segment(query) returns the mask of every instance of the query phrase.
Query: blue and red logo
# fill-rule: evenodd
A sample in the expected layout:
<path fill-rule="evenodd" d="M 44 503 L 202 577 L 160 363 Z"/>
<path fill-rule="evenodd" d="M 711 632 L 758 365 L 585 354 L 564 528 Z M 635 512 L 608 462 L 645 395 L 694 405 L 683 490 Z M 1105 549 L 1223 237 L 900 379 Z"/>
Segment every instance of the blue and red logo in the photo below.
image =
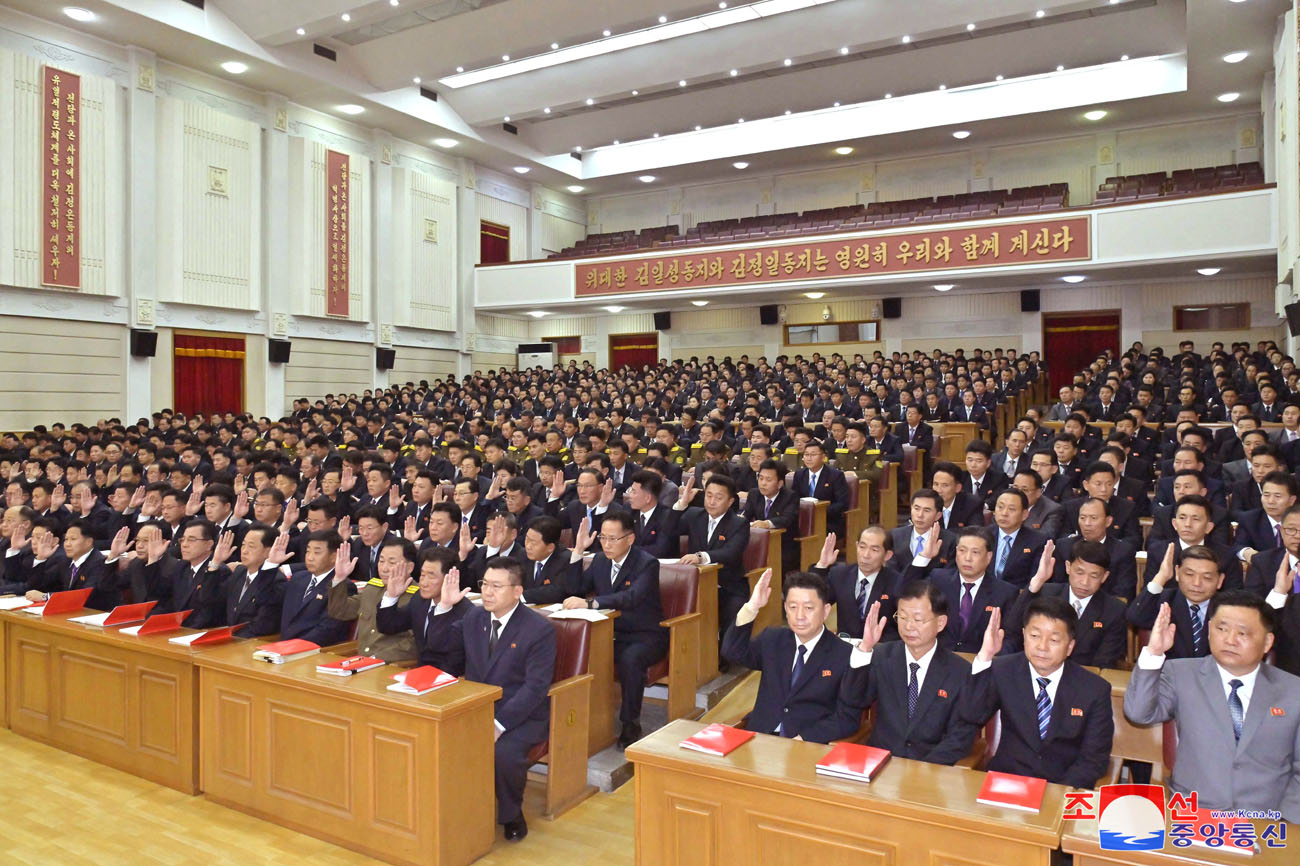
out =
<path fill-rule="evenodd" d="M 1099 789 L 1097 814 L 1100 848 L 1107 850 L 1127 851 L 1148 850 L 1159 850 L 1164 847 L 1166 831 L 1165 812 L 1165 789 L 1160 785 L 1117 784 L 1103 786 Z"/>

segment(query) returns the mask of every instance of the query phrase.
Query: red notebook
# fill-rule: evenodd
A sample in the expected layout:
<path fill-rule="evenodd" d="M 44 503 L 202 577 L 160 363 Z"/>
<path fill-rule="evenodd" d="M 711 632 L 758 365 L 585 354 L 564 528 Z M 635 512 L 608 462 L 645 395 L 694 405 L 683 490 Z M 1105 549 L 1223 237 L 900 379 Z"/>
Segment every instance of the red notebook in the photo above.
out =
<path fill-rule="evenodd" d="M 1029 777 L 990 771 L 986 775 L 983 785 L 977 797 L 977 802 L 988 805 L 1010 808 L 1036 813 L 1040 811 L 1042 799 L 1045 791 L 1046 779 Z"/>
<path fill-rule="evenodd" d="M 891 754 L 888 750 L 847 742 L 842 742 L 835 745 L 816 765 L 815 773 L 859 781 L 870 782 L 888 760 Z"/>
<path fill-rule="evenodd" d="M 155 600 L 146 602 L 118 605 L 110 612 L 103 625 L 107 626 L 132 623 L 142 621 L 146 619 L 150 611 L 157 603 Z"/>
<path fill-rule="evenodd" d="M 169 639 L 170 643 L 192 647 L 224 643 L 233 640 L 233 633 L 246 625 L 246 623 L 240 623 L 235 625 L 214 628 L 188 635 L 176 637 Z"/>
<path fill-rule="evenodd" d="M 319 645 L 312 642 L 300 639 L 294 639 L 271 643 L 259 646 L 252 656 L 256 659 L 267 661 L 277 664 L 318 653 L 320 649 Z"/>
<path fill-rule="evenodd" d="M 679 744 L 683 748 L 718 756 L 725 756 L 741 745 L 754 738 L 755 732 L 740 729 L 718 723 L 714 723 L 707 726 L 691 737 Z"/>
<path fill-rule="evenodd" d="M 71 590 L 51 593 L 45 603 L 40 606 L 21 608 L 25 613 L 47 616 L 79 611 L 83 609 L 93 589 L 88 587 L 83 589 Z"/>
<path fill-rule="evenodd" d="M 121 634 L 130 634 L 141 636 L 171 632 L 181 629 L 183 620 L 191 614 L 193 610 L 185 610 L 177 612 L 153 615 L 139 626 L 129 627 L 121 630 Z"/>
<path fill-rule="evenodd" d="M 404 694 L 421 695 L 457 682 L 457 678 L 431 665 L 426 665 L 393 675 L 394 683 L 389 685 L 386 689 Z"/>
<path fill-rule="evenodd" d="M 1254 854 L 1256 846 L 1254 828 L 1250 819 L 1243 817 L 1213 817 L 1214 809 L 1197 809 L 1197 816 L 1192 835 L 1188 838 L 1192 845 L 1249 856 Z"/>
<path fill-rule="evenodd" d="M 341 659 L 325 664 L 317 664 L 316 672 L 339 676 L 347 676 L 387 664 L 383 659 L 365 656 L 353 656 L 348 658 Z"/>

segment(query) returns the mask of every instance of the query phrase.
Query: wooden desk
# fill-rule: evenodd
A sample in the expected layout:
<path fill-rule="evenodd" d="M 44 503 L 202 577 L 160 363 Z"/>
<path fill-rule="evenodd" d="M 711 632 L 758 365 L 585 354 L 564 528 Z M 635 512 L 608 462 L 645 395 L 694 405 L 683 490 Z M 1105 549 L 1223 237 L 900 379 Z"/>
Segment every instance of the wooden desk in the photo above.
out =
<path fill-rule="evenodd" d="M 1287 829 L 1287 847 L 1271 848 L 1261 844 L 1253 856 L 1247 853 L 1196 846 L 1174 849 L 1166 836 L 1166 847 L 1159 851 L 1109 851 L 1100 849 L 1097 824 L 1096 820 L 1073 820 L 1066 822 L 1061 844 L 1063 852 L 1074 855 L 1074 866 L 1194 866 L 1226 866 L 1247 863 L 1257 866 L 1292 866 L 1296 861 L 1295 841 L 1300 825 L 1290 824 Z M 1255 821 L 1257 834 L 1269 822 Z"/>
<path fill-rule="evenodd" d="M 679 719 L 627 749 L 627 755 L 635 764 L 636 862 L 642 866 L 686 864 L 777 864 L 814 861 L 822 866 L 860 866 L 864 863 L 891 863 L 900 866 L 930 866 L 935 863 L 1047 864 L 1060 839 L 1064 786 L 1048 784 L 1041 813 L 1033 814 L 981 805 L 975 799 L 985 774 L 964 769 L 893 758 L 873 783 L 866 784 L 815 775 L 815 764 L 830 747 L 760 734 L 725 759 L 680 749 L 679 742 L 704 727 L 701 723 Z"/>
<path fill-rule="evenodd" d="M 620 611 L 601 611 L 606 614 L 606 620 L 592 622 L 589 670 L 593 677 L 590 690 L 588 748 L 588 754 L 593 755 L 614 743 L 618 735 L 618 723 L 617 716 L 618 698 L 616 694 L 613 652 L 613 633 L 614 621 Z"/>
<path fill-rule="evenodd" d="M 101 629 L 68 622 L 69 618 L 87 613 L 42 617 L 18 612 L 0 612 L 4 635 L 5 702 L 8 725 L 14 732 L 189 794 L 198 793 L 198 687 L 192 661 L 197 651 L 167 642 L 169 638 L 188 631 L 141 638 L 122 634 L 117 628 Z"/>
<path fill-rule="evenodd" d="M 500 688 L 463 681 L 419 698 L 386 691 L 395 668 L 388 666 L 345 678 L 315 673 L 323 654 L 276 666 L 251 659 L 252 643 L 219 646 L 196 657 L 199 676 L 202 789 L 215 802 L 392 863 L 426 866 L 462 866 L 489 852 L 495 839 L 492 714 Z"/>

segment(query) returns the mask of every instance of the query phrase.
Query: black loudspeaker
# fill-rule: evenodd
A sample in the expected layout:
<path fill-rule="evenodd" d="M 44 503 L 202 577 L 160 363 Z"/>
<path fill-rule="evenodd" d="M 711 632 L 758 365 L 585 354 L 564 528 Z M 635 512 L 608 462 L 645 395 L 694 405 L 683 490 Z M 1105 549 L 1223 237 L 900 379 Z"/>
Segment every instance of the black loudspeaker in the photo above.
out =
<path fill-rule="evenodd" d="M 1285 311 L 1291 336 L 1300 336 L 1300 303 L 1292 303 L 1285 306 Z"/>
<path fill-rule="evenodd" d="M 665 331 L 671 329 L 671 312 L 659 312 L 653 314 L 654 318 L 654 326 L 656 331 Z"/>
<path fill-rule="evenodd" d="M 775 325 L 779 323 L 779 309 L 778 305 L 761 305 L 759 309 L 761 325 Z"/>
<path fill-rule="evenodd" d="M 288 340 L 270 339 L 268 349 L 268 358 L 271 363 L 278 363 L 282 364 L 290 362 L 291 342 Z"/>
<path fill-rule="evenodd" d="M 376 347 L 376 366 L 378 370 L 383 371 L 391 370 L 395 362 L 395 350 Z"/>
<path fill-rule="evenodd" d="M 882 316 L 886 319 L 897 319 L 902 317 L 902 305 L 901 298 L 897 297 L 885 298 L 882 301 Z"/>
<path fill-rule="evenodd" d="M 1020 308 L 1021 312 L 1038 312 L 1040 309 L 1040 290 L 1022 290 L 1020 293 Z"/>
<path fill-rule="evenodd" d="M 130 336 L 130 352 L 133 357 L 155 357 L 157 344 L 157 332 L 149 330 L 131 329 Z"/>

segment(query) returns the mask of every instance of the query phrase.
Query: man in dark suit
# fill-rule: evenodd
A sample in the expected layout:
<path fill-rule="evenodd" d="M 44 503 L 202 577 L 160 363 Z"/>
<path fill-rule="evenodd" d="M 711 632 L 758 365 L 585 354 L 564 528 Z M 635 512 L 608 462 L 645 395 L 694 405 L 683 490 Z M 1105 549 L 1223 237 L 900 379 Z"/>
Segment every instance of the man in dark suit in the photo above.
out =
<path fill-rule="evenodd" d="M 963 492 L 968 494 L 979 500 L 982 506 L 991 510 L 998 494 L 1009 485 L 1009 480 L 992 461 L 992 449 L 987 441 L 976 439 L 967 444 L 965 451 L 965 460 L 966 468 L 962 475 L 961 482 Z"/>
<path fill-rule="evenodd" d="M 290 569 L 286 566 L 281 569 L 289 572 L 289 580 L 284 589 L 284 597 L 280 625 L 281 640 L 303 639 L 323 647 L 342 642 L 347 639 L 349 628 L 347 623 L 334 620 L 327 615 L 327 595 L 333 584 L 341 584 L 348 579 L 356 562 L 340 544 L 339 534 L 333 530 L 320 530 L 308 533 L 303 565 Z"/>
<path fill-rule="evenodd" d="M 155 550 L 149 552 L 151 561 L 146 562 L 142 579 L 147 587 L 148 600 L 158 600 L 154 613 L 193 611 L 182 623 L 189 628 L 206 628 L 216 621 L 218 610 L 200 603 L 206 597 L 202 590 L 208 580 L 222 581 L 224 577 L 220 566 L 209 570 L 209 562 L 216 545 L 215 527 L 206 519 L 196 518 L 185 524 L 179 539 L 180 559 L 167 554 L 152 560 Z"/>
<path fill-rule="evenodd" d="M 386 552 L 384 586 L 375 614 L 375 627 L 387 641 L 407 639 L 420 665 L 431 665 L 446 672 L 459 675 L 464 671 L 465 659 L 463 646 L 454 642 L 447 646 L 435 649 L 428 642 L 429 632 L 448 577 L 457 574 L 455 555 L 445 548 L 429 548 L 415 555 L 413 565 L 418 583 L 413 585 L 412 568 L 405 565 L 407 553 L 414 553 L 414 549 L 406 539 L 392 539 L 384 544 Z M 460 608 L 460 616 L 473 603 L 463 598 L 450 607 Z"/>
<path fill-rule="evenodd" d="M 1186 548 L 1176 563 L 1174 545 L 1170 544 L 1165 550 L 1156 574 L 1129 604 L 1126 615 L 1129 623 L 1139 629 L 1152 630 L 1163 604 L 1170 606 L 1177 633 L 1169 654 L 1175 658 L 1199 657 L 1209 654 L 1208 615 L 1211 601 L 1224 584 L 1224 578 L 1218 558 L 1209 548 L 1199 545 Z M 1168 585 L 1176 572 L 1177 578 L 1173 586 Z"/>
<path fill-rule="evenodd" d="M 961 404 L 950 410 L 950 422 L 973 423 L 978 425 L 980 429 L 987 429 L 990 425 L 987 411 L 984 406 L 978 404 L 974 392 L 968 389 L 961 394 Z"/>
<path fill-rule="evenodd" d="M 1246 590 L 1265 599 L 1269 607 L 1273 609 L 1276 619 L 1274 631 L 1274 664 L 1282 670 L 1300 676 L 1300 508 L 1292 508 L 1283 519 L 1283 536 L 1286 547 L 1260 553 L 1253 558 L 1246 579 Z"/>
<path fill-rule="evenodd" d="M 893 554 L 892 536 L 879 525 L 863 528 L 856 542 L 856 563 L 836 563 L 835 536 L 828 534 L 819 559 L 811 572 L 827 579 L 829 602 L 837 608 L 837 629 L 841 636 L 861 638 L 868 610 L 875 604 L 886 621 L 883 640 L 892 640 L 898 638 L 893 618 L 897 593 L 902 581 L 902 574 L 888 564 Z"/>
<path fill-rule="evenodd" d="M 680 554 L 680 539 L 678 529 L 681 512 L 660 505 L 660 497 L 663 491 L 663 478 L 654 472 L 642 470 L 632 474 L 624 499 L 635 520 L 637 546 L 657 559 L 676 559 Z"/>
<path fill-rule="evenodd" d="M 849 500 L 849 493 L 846 479 L 842 471 L 826 465 L 826 455 L 821 444 L 814 439 L 806 445 L 803 454 L 803 467 L 796 472 L 793 484 L 794 491 L 798 497 L 811 497 L 828 502 L 827 515 L 827 531 L 836 533 L 840 537 L 844 536 L 845 516 Z"/>
<path fill-rule="evenodd" d="M 1209 537 L 1213 529 L 1211 504 L 1202 496 L 1186 496 L 1175 505 L 1173 516 L 1174 540 L 1150 540 L 1147 546 L 1148 563 L 1161 562 L 1168 546 L 1175 550 L 1175 564 L 1180 563 L 1186 550 L 1195 546 L 1206 546 L 1218 559 L 1221 574 L 1225 577 L 1224 586 L 1228 588 L 1240 588 L 1242 584 L 1243 569 L 1232 547 L 1218 544 Z"/>
<path fill-rule="evenodd" d="M 1099 592 L 1109 574 L 1109 553 L 1101 543 L 1084 541 L 1072 546 L 1071 557 L 1066 566 L 1068 583 L 1049 583 L 1055 568 L 1054 545 L 1050 541 L 1044 549 L 1037 572 L 1008 614 L 1006 638 L 1010 647 L 1020 650 L 1027 607 L 1037 597 L 1053 597 L 1065 600 L 1077 614 L 1078 624 L 1074 649 L 1070 656 L 1071 660 L 1084 666 L 1117 667 L 1126 655 L 1127 637 L 1126 604 L 1111 593 Z"/>
<path fill-rule="evenodd" d="M 569 551 L 561 546 L 561 524 L 557 518 L 546 516 L 533 521 L 524 535 L 524 546 L 528 559 L 523 572 L 524 600 L 526 604 L 545 605 L 560 603 L 570 594 L 567 583 L 569 567 Z"/>
<path fill-rule="evenodd" d="M 500 687 L 503 695 L 494 703 L 495 751 L 495 782 L 498 823 L 504 824 L 506 840 L 519 841 L 528 833 L 521 806 L 527 775 L 529 750 L 546 739 L 549 727 L 549 689 L 553 679 L 557 650 L 556 630 L 543 615 L 522 604 L 522 569 L 517 561 L 502 556 L 488 563 L 483 582 L 483 607 L 459 605 L 467 592 L 461 588 L 459 575 L 448 574 L 425 639 L 432 652 L 449 652 L 459 646 L 466 660 L 464 674 L 467 680 Z"/>
<path fill-rule="evenodd" d="M 718 579 L 720 637 L 749 597 L 749 586 L 743 566 L 743 558 L 749 535 L 749 523 L 733 509 L 737 494 L 733 479 L 715 472 L 709 479 L 704 490 L 704 507 L 686 508 L 694 492 L 693 480 L 690 476 L 682 486 L 679 501 L 672 507 L 683 514 L 680 521 L 681 533 L 689 536 L 689 552 L 679 560 L 684 564 L 697 565 L 716 563 L 720 565 Z"/>
<path fill-rule="evenodd" d="M 529 563 L 525 546 L 518 541 L 518 527 L 515 515 L 508 512 L 496 512 L 488 520 L 483 544 L 476 546 L 466 533 L 461 533 L 459 544 L 461 578 L 471 590 L 477 591 L 485 570 L 486 562 L 497 556 L 505 556 L 516 559 L 528 569 Z"/>
<path fill-rule="evenodd" d="M 981 499 L 964 491 L 962 484 L 965 473 L 952 462 L 942 461 L 935 465 L 932 476 L 931 487 L 942 497 L 942 528 L 953 531 L 968 527 L 984 527 L 984 504 Z"/>
<path fill-rule="evenodd" d="M 994 577 L 991 570 L 993 558 L 993 543 L 988 529 L 968 527 L 959 532 L 955 552 L 955 567 L 934 570 L 928 576 L 946 596 L 950 609 L 957 611 L 957 615 L 950 618 L 943 636 L 944 646 L 956 652 L 972 652 L 979 648 L 985 625 L 994 611 L 1005 613 L 1018 595 L 1015 587 Z M 939 533 L 933 528 L 927 537 L 925 550 L 904 572 L 905 580 L 923 576 L 926 572 L 924 562 L 939 551 Z"/>
<path fill-rule="evenodd" d="M 1188 496 L 1206 497 L 1206 491 L 1204 474 L 1195 470 L 1182 470 L 1175 474 L 1173 481 L 1173 502 L 1176 503 Z M 1158 540 L 1168 540 L 1177 537 L 1173 524 L 1173 514 L 1176 506 L 1172 503 L 1167 505 L 1155 505 L 1152 510 L 1153 522 L 1147 536 L 1147 542 Z M 1219 505 L 1213 505 L 1211 519 L 1214 526 L 1207 537 L 1221 547 L 1231 547 L 1231 520 L 1227 509 Z"/>
<path fill-rule="evenodd" d="M 880 416 L 875 416 L 867 422 L 868 435 L 865 446 L 866 450 L 877 450 L 881 453 L 879 459 L 900 464 L 903 462 L 902 440 L 898 437 L 889 432 L 889 427 L 884 418 Z"/>
<path fill-rule="evenodd" d="M 948 617 L 947 597 L 930 581 L 911 580 L 898 591 L 896 620 L 900 640 L 887 642 L 881 640 L 890 620 L 874 604 L 867 614 L 871 624 L 850 656 L 855 676 L 866 676 L 865 704 L 876 708 L 875 721 L 867 744 L 905 758 L 950 765 L 967 756 L 979 728 L 963 719 L 957 710 L 970 681 L 970 663 L 939 645 L 938 636 L 946 629 Z"/>
<path fill-rule="evenodd" d="M 892 549 L 897 555 L 895 567 L 901 572 L 914 562 L 924 552 L 927 537 L 932 527 L 941 522 L 943 501 L 939 494 L 932 489 L 924 488 L 912 494 L 910 509 L 910 524 L 906 524 L 890 531 Z M 940 527 L 940 542 L 938 554 L 933 558 L 927 558 L 924 565 L 926 574 L 929 569 L 946 567 L 952 563 L 956 545 L 957 533 Z"/>
<path fill-rule="evenodd" d="M 121 598 L 116 570 L 108 568 L 103 553 L 96 549 L 92 525 L 86 518 L 76 518 L 70 522 L 64 532 L 61 549 L 58 537 L 49 531 L 33 542 L 33 560 L 30 575 L 27 580 L 29 599 L 39 595 L 43 601 L 53 592 L 88 588 L 92 590 L 85 606 L 95 610 L 108 611 L 120 603 Z"/>
<path fill-rule="evenodd" d="M 1092 789 L 1108 767 L 1114 732 L 1110 683 L 1068 658 L 1075 647 L 1078 618 L 1068 602 L 1061 598 L 1039 597 L 1026 607 L 1023 635 L 1024 651 L 998 657 L 1003 643 L 1000 612 L 994 611 L 972 668 L 972 678 L 960 711 L 968 723 L 983 724 L 996 712 L 1001 711 L 1001 739 L 988 770 L 1035 777 L 1072 787 Z"/>
<path fill-rule="evenodd" d="M 1261 484 L 1261 507 L 1238 514 L 1238 524 L 1234 541 L 1239 559 L 1248 564 L 1258 552 L 1280 548 L 1284 545 L 1281 525 L 1283 516 L 1296 503 L 1297 487 L 1295 477 L 1285 471 L 1275 471 L 1264 478 Z"/>
<path fill-rule="evenodd" d="M 602 549 L 585 569 L 580 551 L 589 545 L 590 526 L 584 524 L 570 558 L 568 586 L 572 595 L 564 600 L 565 609 L 619 610 L 621 615 L 614 621 L 614 662 L 622 692 L 620 712 L 621 730 L 618 745 L 624 749 L 641 737 L 640 716 L 648 669 L 668 653 L 669 631 L 660 623 L 664 620 L 659 587 L 659 561 L 636 544 L 635 519 L 624 510 L 607 514 L 598 540 Z"/>
<path fill-rule="evenodd" d="M 1117 478 L 1115 468 L 1106 461 L 1096 460 L 1084 472 L 1082 483 L 1083 491 L 1080 495 L 1063 501 L 1064 516 L 1062 522 L 1062 531 L 1069 534 L 1077 531 L 1078 507 L 1091 498 L 1103 499 L 1108 502 L 1111 524 L 1110 532 L 1117 537 L 1138 544 L 1142 541 L 1141 527 L 1134 503 L 1115 494 L 1114 489 Z"/>
<path fill-rule="evenodd" d="M 1027 452 L 1028 440 L 1026 433 L 1017 427 L 1013 427 L 1006 435 L 1004 448 L 992 456 L 992 467 L 998 470 L 1009 480 L 1013 478 L 1017 472 L 1030 469 L 1030 456 Z"/>
<path fill-rule="evenodd" d="M 439 479 L 432 471 L 421 469 L 411 483 L 410 494 L 411 501 L 406 504 L 399 519 L 394 515 L 395 528 L 405 525 L 407 521 L 413 520 L 415 529 L 428 535 L 428 527 Z"/>
<path fill-rule="evenodd" d="M 354 512 L 353 522 L 358 534 L 349 541 L 349 554 L 358 561 L 352 576 L 355 581 L 366 581 L 379 577 L 377 563 L 383 543 L 388 536 L 389 527 L 384 507 L 364 506 Z"/>
<path fill-rule="evenodd" d="M 505 491 L 502 497 L 507 511 L 515 514 L 520 533 L 525 533 L 532 521 L 545 515 L 543 509 L 534 503 L 535 496 L 545 496 L 534 483 L 523 477 L 517 476 L 510 479 L 505 486 Z"/>
<path fill-rule="evenodd" d="M 850 669 L 851 647 L 828 630 L 824 624 L 831 611 L 829 588 L 821 575 L 797 571 L 785 576 L 782 587 L 786 626 L 769 627 L 756 637 L 752 635 L 753 622 L 770 598 L 771 569 L 767 570 L 757 583 L 748 601 L 741 607 L 727 629 L 722 644 L 722 654 L 732 662 L 761 672 L 757 698 L 745 724 L 749 730 L 823 743 L 852 736 L 859 727 L 863 707 L 859 680 Z"/>
<path fill-rule="evenodd" d="M 557 472 L 544 509 L 548 515 L 559 518 L 563 527 L 573 532 L 575 539 L 584 518 L 589 520 L 593 530 L 592 539 L 599 536 L 599 528 L 610 508 L 614 497 L 613 485 L 604 480 L 599 470 L 585 467 L 578 472 L 575 484 L 576 498 L 566 504 L 563 501 L 564 480 L 562 475 Z"/>
<path fill-rule="evenodd" d="M 259 523 L 253 523 L 248 526 L 239 550 L 239 562 L 222 581 L 209 581 L 205 589 L 213 593 L 221 617 L 212 623 L 225 625 L 246 624 L 239 632 L 239 637 L 258 637 L 279 632 L 285 587 L 285 582 L 278 569 L 287 556 L 288 534 L 282 534 L 275 528 Z M 211 560 L 219 567 L 225 565 L 231 552 L 230 545 L 218 543 Z"/>
<path fill-rule="evenodd" d="M 461 539 L 468 533 L 475 543 L 482 543 L 486 535 L 488 519 L 498 512 L 495 505 L 483 501 L 477 481 L 472 479 L 462 479 L 456 483 L 453 492 L 453 500 L 461 512 Z"/>
<path fill-rule="evenodd" d="M 742 516 L 755 528 L 782 529 L 782 572 L 798 569 L 798 542 L 796 538 L 799 524 L 799 495 L 784 486 L 784 479 L 787 471 L 783 463 L 769 459 L 760 464 L 757 474 L 757 488 L 748 494 Z"/>
<path fill-rule="evenodd" d="M 921 407 L 914 405 L 908 407 L 905 420 L 895 426 L 894 435 L 904 444 L 911 445 L 919 449 L 924 449 L 928 455 L 932 455 L 934 448 L 933 427 L 924 421 Z"/>
<path fill-rule="evenodd" d="M 1025 525 L 1048 538 L 1055 538 L 1061 535 L 1061 525 L 1064 513 L 1060 504 L 1043 496 L 1043 483 L 1041 477 L 1031 469 L 1027 468 L 1017 472 L 1011 479 L 1011 487 L 1024 493 L 1030 505 L 1025 521 Z"/>
<path fill-rule="evenodd" d="M 1011 487 L 1002 491 L 996 498 L 993 515 L 997 530 L 994 536 L 994 553 L 992 571 L 996 578 L 1020 588 L 1028 584 L 1036 569 L 1044 546 L 1049 541 L 1048 537 L 1024 525 L 1028 512 L 1028 499 L 1023 492 Z"/>

